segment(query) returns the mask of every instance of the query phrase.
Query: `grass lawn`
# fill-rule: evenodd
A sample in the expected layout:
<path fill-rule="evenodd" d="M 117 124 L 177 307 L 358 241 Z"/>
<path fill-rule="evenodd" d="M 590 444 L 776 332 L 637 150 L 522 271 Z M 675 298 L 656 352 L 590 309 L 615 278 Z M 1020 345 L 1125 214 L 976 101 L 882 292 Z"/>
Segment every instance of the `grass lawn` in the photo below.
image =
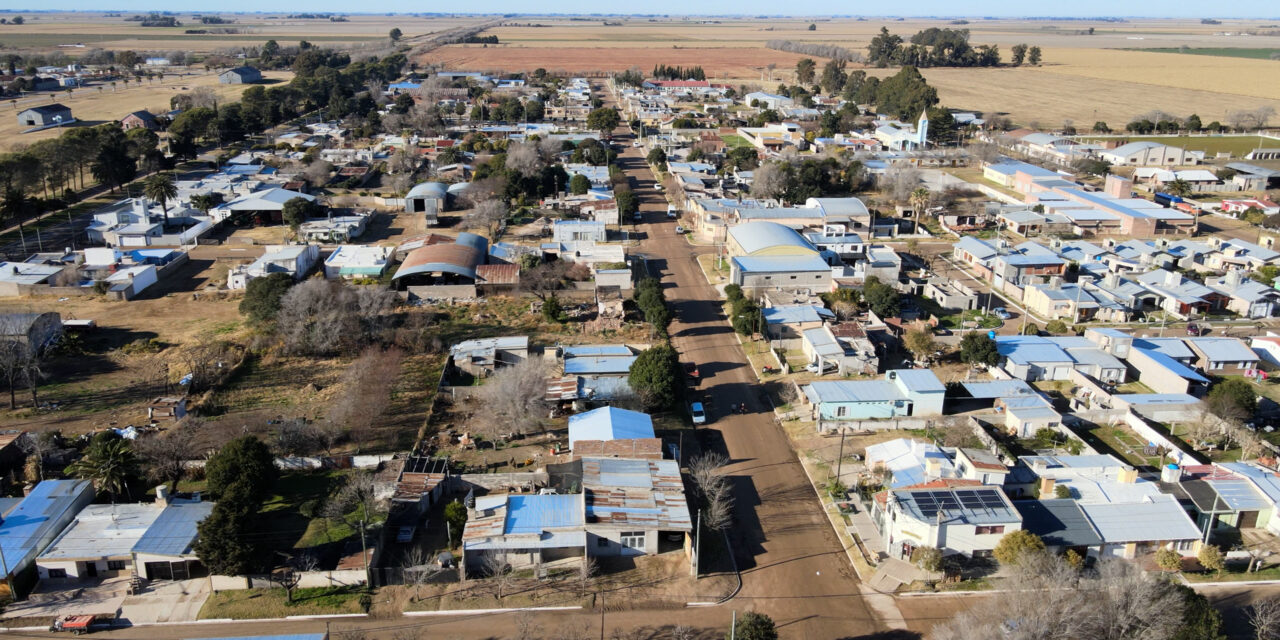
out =
<path fill-rule="evenodd" d="M 1212 155 L 1224 152 L 1228 152 L 1237 157 L 1242 157 L 1257 148 L 1275 146 L 1275 141 L 1255 136 L 1223 135 L 1225 136 L 1123 136 L 1130 142 L 1150 141 L 1172 146 L 1180 147 L 1194 151 L 1203 151 L 1207 154 Z M 1115 141 L 1115 137 L 1101 139 Z"/>
<path fill-rule="evenodd" d="M 240 619 L 282 618 L 286 616 L 328 614 L 346 614 L 363 612 L 359 602 L 362 590 L 355 587 L 326 587 L 322 588 L 302 588 L 294 590 L 293 601 L 289 602 L 285 589 L 258 589 L 222 591 L 212 594 L 201 609 L 199 619 Z"/>
<path fill-rule="evenodd" d="M 727 148 L 748 147 L 752 147 L 751 143 L 741 136 L 734 134 L 729 134 L 721 136 Z"/>
<path fill-rule="evenodd" d="M 1162 48 L 1130 49 L 1128 50 L 1164 53 L 1177 53 L 1184 54 L 1270 60 L 1275 53 L 1280 53 L 1280 49 L 1268 48 L 1241 48 L 1219 47 L 1209 47 L 1197 48 Z"/>
<path fill-rule="evenodd" d="M 720 269 L 716 267 L 717 260 L 716 256 L 708 254 L 697 256 L 697 261 L 709 283 L 714 284 L 727 283 L 730 272 L 727 261 L 721 261 Z"/>
<path fill-rule="evenodd" d="M 1280 580 L 1280 567 L 1272 567 L 1252 572 L 1225 570 L 1219 575 L 1212 572 L 1201 573 L 1197 572 L 1184 572 L 1183 576 L 1190 582 L 1234 582 Z"/>

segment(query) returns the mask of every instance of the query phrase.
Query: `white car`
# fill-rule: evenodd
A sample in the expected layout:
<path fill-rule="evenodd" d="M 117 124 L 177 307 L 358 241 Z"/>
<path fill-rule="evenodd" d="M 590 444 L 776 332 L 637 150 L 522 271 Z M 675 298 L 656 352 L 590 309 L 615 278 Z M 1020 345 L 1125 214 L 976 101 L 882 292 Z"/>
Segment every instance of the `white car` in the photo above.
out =
<path fill-rule="evenodd" d="M 706 424 L 706 414 L 702 403 L 698 402 L 694 402 L 690 406 L 692 421 L 695 424 Z"/>
<path fill-rule="evenodd" d="M 678 234 L 682 234 L 686 231 L 685 230 L 682 226 L 678 225 L 675 228 L 675 232 Z"/>
<path fill-rule="evenodd" d="M 818 363 L 811 363 L 806 366 L 805 370 L 811 373 L 820 374 L 820 375 L 838 371 L 838 363 L 827 361 L 822 364 L 821 372 L 819 369 Z"/>
<path fill-rule="evenodd" d="M 643 146 L 643 142 L 640 140 L 637 140 L 633 141 L 632 146 L 638 148 Z"/>

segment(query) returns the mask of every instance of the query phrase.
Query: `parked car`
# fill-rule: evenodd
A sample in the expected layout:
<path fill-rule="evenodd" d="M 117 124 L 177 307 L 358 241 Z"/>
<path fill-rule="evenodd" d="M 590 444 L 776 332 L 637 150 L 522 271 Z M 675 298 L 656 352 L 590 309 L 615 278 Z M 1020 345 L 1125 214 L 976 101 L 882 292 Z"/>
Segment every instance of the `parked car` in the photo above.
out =
<path fill-rule="evenodd" d="M 1197 325 L 1193 323 L 1189 323 L 1186 328 L 1186 335 L 1194 337 L 1200 337 L 1202 329 Z"/>
<path fill-rule="evenodd" d="M 670 219 L 677 219 L 679 215 L 677 210 L 674 205 L 669 205 L 667 209 L 667 217 Z"/>
<path fill-rule="evenodd" d="M 702 403 L 698 402 L 694 402 L 690 406 L 692 421 L 695 424 L 705 424 L 707 421 L 707 417 Z"/>
<path fill-rule="evenodd" d="M 640 140 L 637 140 L 633 141 L 632 146 L 638 148 L 643 146 L 643 142 Z"/>
<path fill-rule="evenodd" d="M 678 234 L 682 234 L 686 231 L 685 230 L 682 225 L 677 225 L 675 228 L 675 232 Z"/>
<path fill-rule="evenodd" d="M 1013 316 L 1003 307 L 997 307 L 992 309 L 991 313 L 999 318 L 1003 320 L 1008 320 Z"/>
<path fill-rule="evenodd" d="M 408 543 L 412 541 L 416 530 L 416 526 L 402 526 L 397 529 L 396 543 Z"/>
<path fill-rule="evenodd" d="M 837 363 L 828 361 L 824 361 L 820 372 L 818 363 L 811 363 L 805 367 L 807 372 L 823 375 L 837 371 L 839 367 Z"/>
<path fill-rule="evenodd" d="M 695 382 L 700 379 L 700 374 L 696 364 L 691 362 L 685 362 L 683 365 L 685 375 Z"/>
<path fill-rule="evenodd" d="M 633 221 L 638 222 L 642 221 L 643 218 L 641 213 L 638 211 L 633 214 Z"/>

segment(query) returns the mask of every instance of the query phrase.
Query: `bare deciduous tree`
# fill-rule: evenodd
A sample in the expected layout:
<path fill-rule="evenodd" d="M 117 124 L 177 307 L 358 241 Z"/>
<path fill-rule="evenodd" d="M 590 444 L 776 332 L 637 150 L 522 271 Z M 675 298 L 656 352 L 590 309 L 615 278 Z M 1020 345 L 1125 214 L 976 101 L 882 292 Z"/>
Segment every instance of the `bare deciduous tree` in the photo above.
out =
<path fill-rule="evenodd" d="M 728 462 L 727 456 L 712 451 L 690 460 L 690 473 L 704 502 L 703 517 L 703 525 L 712 530 L 723 530 L 731 524 L 734 500 L 731 494 L 728 479 L 723 475 L 722 469 Z"/>
<path fill-rule="evenodd" d="M 417 601 L 420 597 L 420 586 L 427 583 L 436 575 L 443 571 L 432 560 L 429 553 L 420 545 L 416 544 L 407 551 L 402 558 L 401 567 L 405 583 L 414 586 L 413 600 Z"/>
<path fill-rule="evenodd" d="M 782 166 L 776 162 L 766 162 L 754 170 L 751 188 L 751 194 L 756 197 L 763 198 L 776 198 L 781 196 L 787 188 L 787 177 Z"/>
<path fill-rule="evenodd" d="M 544 166 L 542 156 L 536 143 L 520 143 L 511 145 L 507 150 L 506 161 L 506 167 L 526 177 L 536 176 Z"/>
<path fill-rule="evenodd" d="M 496 598 L 500 601 L 504 598 L 507 592 L 514 582 L 514 574 L 505 557 L 502 553 L 490 553 L 485 555 L 481 567 L 495 593 Z"/>
<path fill-rule="evenodd" d="M 545 162 L 550 162 L 562 151 L 562 141 L 551 137 L 545 137 L 538 141 L 537 146 L 540 154 Z"/>
<path fill-rule="evenodd" d="M 989 600 L 934 628 L 931 637 L 935 640 L 976 640 L 980 638 L 1007 638 L 1015 640 L 1066 639 L 1085 638 L 1104 640 L 1156 640 L 1171 637 L 1182 621 L 1183 600 L 1171 583 L 1146 575 L 1139 566 L 1117 559 L 1102 560 L 1094 569 L 1081 573 L 1060 557 L 1044 553 L 1024 558 L 1010 578 L 1002 597 Z"/>
<path fill-rule="evenodd" d="M 370 472 L 357 472 L 347 477 L 344 484 L 331 494 L 324 507 L 324 516 L 332 520 L 340 520 L 356 509 L 361 520 L 366 523 L 370 522 L 371 517 L 386 502 L 379 494 L 377 483 L 374 474 Z"/>
<path fill-rule="evenodd" d="M 289 352 L 304 355 L 328 355 L 355 351 L 381 336 L 390 319 L 388 313 L 396 304 L 395 292 L 377 287 L 365 287 L 312 278 L 292 288 L 282 299 L 276 325 L 278 334 Z"/>
<path fill-rule="evenodd" d="M 318 159 L 308 165 L 304 171 L 304 175 L 307 181 L 311 186 L 316 187 L 321 186 L 327 183 L 333 170 L 333 165 L 326 161 Z"/>
<path fill-rule="evenodd" d="M 176 489 L 177 483 L 184 477 L 186 461 L 197 457 L 201 454 L 195 450 L 195 436 L 201 425 L 199 420 L 188 415 L 163 433 L 144 436 L 137 439 L 134 444 L 134 449 L 142 462 L 150 481 L 168 484 L 171 490 Z"/>
<path fill-rule="evenodd" d="M 899 204 L 906 204 L 910 199 L 912 194 L 921 183 L 921 174 L 919 170 L 913 167 L 894 166 L 881 175 L 877 181 L 879 188 L 895 202 Z"/>
<path fill-rule="evenodd" d="M 1254 632 L 1254 640 L 1280 640 L 1280 599 L 1271 598 L 1259 601 L 1250 606 L 1247 611 L 1246 616 Z"/>
<path fill-rule="evenodd" d="M 541 425 L 546 414 L 547 406 L 546 398 L 548 369 L 544 361 L 537 358 L 529 358 L 523 361 L 496 369 L 480 388 L 478 396 L 488 412 L 498 419 L 492 420 L 486 430 L 488 435 L 498 435 L 505 432 L 526 433 Z"/>
<path fill-rule="evenodd" d="M 491 237 L 496 237 L 497 233 L 508 214 L 507 204 L 497 199 L 488 199 L 477 203 L 471 213 L 465 216 L 462 222 L 464 227 L 470 229 L 482 229 L 487 230 Z"/>

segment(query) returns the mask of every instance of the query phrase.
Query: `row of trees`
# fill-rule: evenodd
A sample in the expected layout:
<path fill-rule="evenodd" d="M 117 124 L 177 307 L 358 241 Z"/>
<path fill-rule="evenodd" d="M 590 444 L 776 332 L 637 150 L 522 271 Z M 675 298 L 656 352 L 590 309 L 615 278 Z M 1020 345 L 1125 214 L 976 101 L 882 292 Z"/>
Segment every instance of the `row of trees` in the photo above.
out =
<path fill-rule="evenodd" d="M 899 35 L 890 33 L 887 27 L 882 27 L 880 33 L 874 37 L 868 47 L 868 62 L 882 68 L 887 66 L 908 65 L 920 67 L 983 67 L 998 66 L 1001 61 L 998 47 L 994 45 L 981 45 L 974 47 L 969 44 L 969 31 L 965 29 L 953 29 L 932 27 L 921 31 L 912 36 L 908 46 Z M 1039 47 L 1034 47 L 1036 60 L 1035 65 L 1039 62 Z M 1023 45 L 1023 53 L 1030 54 Z"/>
<path fill-rule="evenodd" d="M 1202 132 L 1219 133 L 1230 130 L 1247 131 L 1263 128 L 1275 114 L 1275 109 L 1269 106 L 1263 106 L 1249 110 L 1234 110 L 1226 112 L 1226 125 L 1216 120 L 1204 125 L 1201 119 L 1196 113 L 1183 119 L 1161 111 L 1153 111 L 1138 117 L 1126 124 L 1125 131 L 1130 133 L 1143 134 L 1157 133 L 1162 134 L 1173 134 L 1182 132 L 1195 133 Z M 1096 122 L 1093 128 L 1094 133 L 1110 133 L 1112 129 L 1104 122 Z"/>
<path fill-rule="evenodd" d="M 765 46 L 770 49 L 848 62 L 861 62 L 863 58 L 862 54 L 837 45 L 807 42 L 800 42 L 788 40 L 768 40 Z"/>
<path fill-rule="evenodd" d="M 686 67 L 657 64 L 652 71 L 652 77 L 661 80 L 689 80 L 706 81 L 706 74 L 701 66 Z"/>

